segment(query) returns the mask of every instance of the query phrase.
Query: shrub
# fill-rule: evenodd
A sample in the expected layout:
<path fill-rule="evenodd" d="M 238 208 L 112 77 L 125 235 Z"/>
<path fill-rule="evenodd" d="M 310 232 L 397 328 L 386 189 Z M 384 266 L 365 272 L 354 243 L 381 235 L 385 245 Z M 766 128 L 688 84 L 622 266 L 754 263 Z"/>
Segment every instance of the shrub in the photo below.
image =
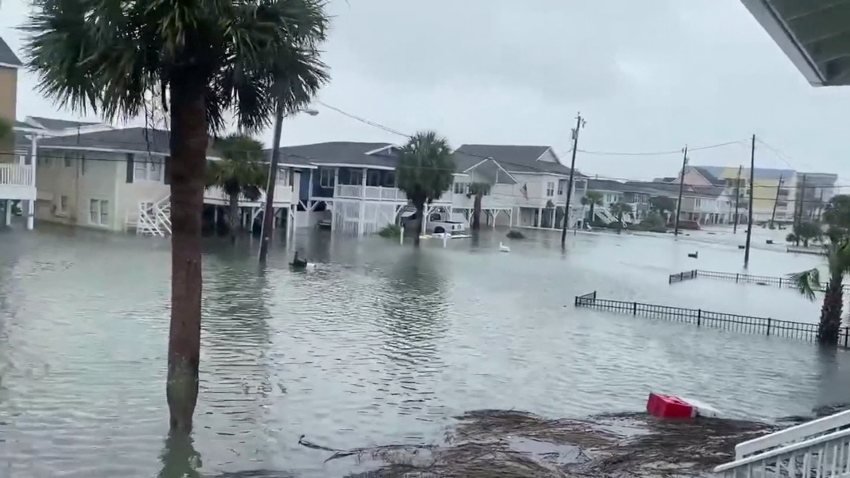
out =
<path fill-rule="evenodd" d="M 526 237 L 520 231 L 512 230 L 511 230 L 507 233 L 506 237 L 512 239 L 523 239 Z"/>
<path fill-rule="evenodd" d="M 381 237 L 390 238 L 394 237 L 398 237 L 402 234 L 402 229 L 400 225 L 394 224 L 390 224 L 380 230 L 378 233 Z"/>

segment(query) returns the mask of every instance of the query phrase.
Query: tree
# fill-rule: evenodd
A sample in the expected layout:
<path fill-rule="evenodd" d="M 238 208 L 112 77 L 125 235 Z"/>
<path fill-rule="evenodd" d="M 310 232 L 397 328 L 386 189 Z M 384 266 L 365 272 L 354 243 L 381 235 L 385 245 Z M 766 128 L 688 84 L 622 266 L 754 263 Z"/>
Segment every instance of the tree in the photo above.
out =
<path fill-rule="evenodd" d="M 472 196 L 474 198 L 473 205 L 473 210 L 471 230 L 480 230 L 480 224 L 481 206 L 483 195 L 489 194 L 490 189 L 490 185 L 486 183 L 473 182 L 469 186 L 468 196 Z"/>
<path fill-rule="evenodd" d="M 39 89 L 61 105 L 85 113 L 88 108 L 110 120 L 134 118 L 159 106 L 169 114 L 172 245 L 172 265 L 171 324 L 169 333 L 167 391 L 171 431 L 189 434 L 198 392 L 198 368 L 200 356 L 201 300 L 201 221 L 208 138 L 225 128 L 226 118 L 232 112 L 241 131 L 256 132 L 267 126 L 277 107 L 293 113 L 304 106 L 327 78 L 325 67 L 319 60 L 318 44 L 325 39 L 328 21 L 323 2 L 316 0 L 261 1 L 199 0 L 178 3 L 172 0 L 35 0 L 27 22 L 27 66 L 39 76 Z"/>
<path fill-rule="evenodd" d="M 850 195 L 842 194 L 831 198 L 824 208 L 822 215 L 824 221 L 829 227 L 831 231 L 830 235 L 841 235 L 846 236 L 850 231 Z"/>
<path fill-rule="evenodd" d="M 664 196 L 656 196 L 650 198 L 650 207 L 656 211 L 664 217 L 665 221 L 669 221 L 669 213 L 670 213 L 676 210 L 676 202 L 674 199 Z"/>
<path fill-rule="evenodd" d="M 791 279 L 795 281 L 799 292 L 810 300 L 815 300 L 815 291 L 824 290 L 824 297 L 818 329 L 818 342 L 827 345 L 836 345 L 839 339 L 843 301 L 843 278 L 850 270 L 850 243 L 845 237 L 836 242 L 831 241 L 826 246 L 829 281 L 824 289 L 821 280 L 819 270 L 816 268 L 791 275 Z"/>
<path fill-rule="evenodd" d="M 633 213 L 631 205 L 623 202 L 618 202 L 611 205 L 610 210 L 611 214 L 617 218 L 620 228 L 624 227 L 623 221 L 623 217 L 625 214 L 629 214 Z"/>
<path fill-rule="evenodd" d="M 4 140 L 10 137 L 12 137 L 13 133 L 13 127 L 12 123 L 4 118 L 0 118 L 0 140 Z"/>
<path fill-rule="evenodd" d="M 215 148 L 222 156 L 222 160 L 210 162 L 207 171 L 206 187 L 220 187 L 229 198 L 229 210 L 228 214 L 231 242 L 236 243 L 236 232 L 239 227 L 239 196 L 244 195 L 249 201 L 258 201 L 262 195 L 262 189 L 266 186 L 268 179 L 268 165 L 262 162 L 263 154 L 263 144 L 247 135 L 233 134 L 215 142 Z"/>
<path fill-rule="evenodd" d="M 819 225 L 811 222 L 801 222 L 793 226 L 793 232 L 788 234 L 786 238 L 786 242 L 794 242 L 797 247 L 802 240 L 804 247 L 808 247 L 810 241 L 818 241 L 822 239 L 824 233 Z"/>
<path fill-rule="evenodd" d="M 598 192 L 594 191 L 588 191 L 581 199 L 581 204 L 584 206 L 590 206 L 590 210 L 589 215 L 590 218 L 588 222 L 593 222 L 594 218 L 595 206 L 601 206 L 603 203 L 602 198 L 602 194 Z"/>
<path fill-rule="evenodd" d="M 455 165 L 448 142 L 433 131 L 426 131 L 415 134 L 402 149 L 400 158 L 396 168 L 396 176 L 399 189 L 406 193 L 408 199 L 416 208 L 417 224 L 414 239 L 414 245 L 419 246 L 423 218 L 425 211 L 425 205 L 442 196 L 453 184 Z"/>

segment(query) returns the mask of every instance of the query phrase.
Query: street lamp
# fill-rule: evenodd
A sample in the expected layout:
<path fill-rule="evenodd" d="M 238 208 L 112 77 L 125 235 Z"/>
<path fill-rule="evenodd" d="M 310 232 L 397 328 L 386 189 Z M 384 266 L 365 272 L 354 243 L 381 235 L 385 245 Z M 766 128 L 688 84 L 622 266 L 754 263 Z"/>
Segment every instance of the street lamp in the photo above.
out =
<path fill-rule="evenodd" d="M 282 131 L 282 121 L 284 117 L 282 106 L 278 105 L 276 109 L 275 127 L 272 151 L 271 155 L 266 193 L 266 201 L 261 232 L 262 240 L 260 245 L 259 260 L 262 264 L 266 260 L 273 227 L 274 211 L 273 205 L 274 201 L 274 193 L 279 159 L 280 143 Z M 302 112 L 314 117 L 320 113 L 317 110 L 305 107 L 293 112 L 292 115 Z"/>

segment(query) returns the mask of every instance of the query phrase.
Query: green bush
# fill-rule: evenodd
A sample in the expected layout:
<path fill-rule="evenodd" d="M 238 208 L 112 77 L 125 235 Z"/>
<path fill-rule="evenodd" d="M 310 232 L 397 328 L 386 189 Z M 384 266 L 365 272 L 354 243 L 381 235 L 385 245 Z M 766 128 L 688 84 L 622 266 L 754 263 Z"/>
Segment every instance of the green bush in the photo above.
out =
<path fill-rule="evenodd" d="M 381 237 L 390 238 L 396 238 L 400 236 L 402 232 L 401 226 L 396 224 L 390 224 L 380 230 L 378 233 Z"/>
<path fill-rule="evenodd" d="M 511 230 L 507 233 L 506 237 L 512 239 L 523 239 L 526 237 L 520 231 L 512 230 Z"/>
<path fill-rule="evenodd" d="M 638 224 L 634 226 L 635 229 L 640 231 L 659 232 L 666 232 L 666 227 L 665 227 L 663 218 L 658 214 L 653 212 L 648 215 L 645 219 Z"/>

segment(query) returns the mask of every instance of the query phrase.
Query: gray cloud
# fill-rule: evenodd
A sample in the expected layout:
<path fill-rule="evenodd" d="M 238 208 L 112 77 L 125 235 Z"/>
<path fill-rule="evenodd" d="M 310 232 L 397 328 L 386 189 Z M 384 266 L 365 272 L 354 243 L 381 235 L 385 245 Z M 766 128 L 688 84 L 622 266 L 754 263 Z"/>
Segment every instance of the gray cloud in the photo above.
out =
<path fill-rule="evenodd" d="M 569 149 L 569 132 L 579 109 L 589 122 L 582 132 L 582 149 L 604 151 L 653 151 L 747 139 L 753 133 L 783 151 L 795 168 L 836 172 L 847 177 L 843 133 L 849 126 L 850 89 L 812 89 L 738 0 L 531 0 L 524 2 L 502 0 L 332 0 L 333 28 L 324 59 L 332 68 L 333 82 L 320 94 L 322 101 L 404 132 L 435 128 L 456 144 L 472 142 L 548 144 L 563 152 Z M 298 117 L 287 121 L 283 143 L 291 144 L 338 139 L 404 141 L 397 137 L 324 109 L 319 117 Z M 578 166 L 587 173 L 618 177 L 649 177 L 674 174 L 680 164 L 679 156 L 615 157 L 578 154 Z M 19 86 L 19 114 L 57 115 L 50 103 L 33 92 L 34 78 L 24 74 Z M 743 145 L 693 152 L 693 163 L 736 165 L 749 159 L 749 150 Z M 10 29 L 24 20 L 25 0 L 3 0 L 0 34 L 16 48 L 21 45 L 19 33 Z M 760 147 L 756 159 L 766 167 L 786 167 L 776 155 Z"/>

